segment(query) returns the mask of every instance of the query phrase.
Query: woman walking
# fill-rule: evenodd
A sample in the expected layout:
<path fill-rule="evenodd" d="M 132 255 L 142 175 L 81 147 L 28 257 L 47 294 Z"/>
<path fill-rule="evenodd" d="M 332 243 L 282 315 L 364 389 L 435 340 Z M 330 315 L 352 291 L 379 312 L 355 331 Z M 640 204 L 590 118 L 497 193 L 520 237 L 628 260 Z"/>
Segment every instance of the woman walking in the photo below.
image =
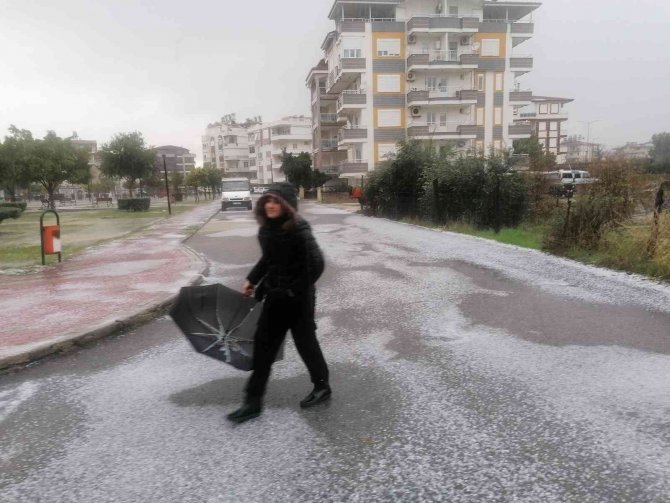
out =
<path fill-rule="evenodd" d="M 255 336 L 252 374 L 247 384 L 245 401 L 239 409 L 228 415 L 228 419 L 238 424 L 259 416 L 262 410 L 262 399 L 275 357 L 284 340 L 287 330 L 290 329 L 297 349 L 309 372 L 314 388 L 300 404 L 304 409 L 325 401 L 331 397 L 331 389 L 328 382 L 328 368 L 316 337 L 315 310 L 315 283 L 323 272 L 324 266 L 323 256 L 312 234 L 310 226 L 297 212 L 297 198 L 295 190 L 290 183 L 279 183 L 273 185 L 258 201 L 255 208 L 255 215 L 260 225 L 258 237 L 263 255 L 247 277 L 242 288 L 243 294 L 265 300 Z"/>

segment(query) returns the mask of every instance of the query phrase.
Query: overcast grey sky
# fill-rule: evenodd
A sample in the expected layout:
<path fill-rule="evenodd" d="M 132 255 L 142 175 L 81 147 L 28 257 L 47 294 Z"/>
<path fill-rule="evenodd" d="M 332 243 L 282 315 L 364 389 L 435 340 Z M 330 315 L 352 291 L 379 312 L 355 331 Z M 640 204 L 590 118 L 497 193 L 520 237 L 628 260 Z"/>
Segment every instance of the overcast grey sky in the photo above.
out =
<path fill-rule="evenodd" d="M 81 138 L 107 142 L 115 132 L 139 130 L 150 145 L 174 144 L 187 147 L 201 159 L 200 137 L 206 125 L 233 111 L 241 119 L 259 114 L 268 121 L 292 114 L 309 114 L 309 96 L 303 79 L 321 56 L 320 44 L 333 25 L 326 17 L 333 0 L 238 1 L 116 0 L 0 0 L 0 133 L 13 123 L 42 137 L 49 128 L 64 136 L 76 130 Z M 532 88 L 535 94 L 572 97 L 570 132 L 587 134 L 583 121 L 600 121 L 591 125 L 591 137 L 610 146 L 630 141 L 647 141 L 653 133 L 670 129 L 670 8 L 664 0 L 617 2 L 602 0 L 547 0 L 535 14 L 536 36 L 516 49 L 535 56 L 535 70 L 523 78 L 522 87 Z"/>

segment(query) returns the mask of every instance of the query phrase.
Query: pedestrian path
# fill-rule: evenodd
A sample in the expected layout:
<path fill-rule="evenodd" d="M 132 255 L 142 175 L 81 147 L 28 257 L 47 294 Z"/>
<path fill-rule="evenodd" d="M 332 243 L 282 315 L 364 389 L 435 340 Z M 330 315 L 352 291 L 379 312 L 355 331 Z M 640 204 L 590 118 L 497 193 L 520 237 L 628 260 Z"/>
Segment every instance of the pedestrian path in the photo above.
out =
<path fill-rule="evenodd" d="M 64 349 L 78 342 L 106 335 L 138 323 L 172 300 L 181 286 L 197 282 L 206 269 L 206 262 L 182 243 L 189 233 L 206 222 L 218 209 L 218 202 L 214 201 L 186 213 L 158 222 L 139 234 L 94 247 L 57 265 L 47 267 L 35 273 L 23 275 L 5 275 L 0 278 L 0 369 L 37 359 L 47 354 Z"/>

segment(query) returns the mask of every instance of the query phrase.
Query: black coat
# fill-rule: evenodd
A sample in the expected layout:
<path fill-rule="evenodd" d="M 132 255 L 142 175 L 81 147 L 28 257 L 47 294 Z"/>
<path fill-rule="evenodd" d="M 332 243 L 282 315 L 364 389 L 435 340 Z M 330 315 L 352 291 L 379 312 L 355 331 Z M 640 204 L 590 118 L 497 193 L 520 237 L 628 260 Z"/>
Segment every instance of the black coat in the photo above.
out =
<path fill-rule="evenodd" d="M 324 260 L 323 255 L 312 233 L 310 225 L 299 217 L 287 220 L 267 220 L 259 229 L 258 237 L 263 255 L 247 277 L 250 284 L 257 285 L 262 279 L 262 286 L 257 293 L 257 298 L 272 292 L 279 292 L 290 297 L 307 295 L 314 290 L 314 285 L 324 270 Z"/>

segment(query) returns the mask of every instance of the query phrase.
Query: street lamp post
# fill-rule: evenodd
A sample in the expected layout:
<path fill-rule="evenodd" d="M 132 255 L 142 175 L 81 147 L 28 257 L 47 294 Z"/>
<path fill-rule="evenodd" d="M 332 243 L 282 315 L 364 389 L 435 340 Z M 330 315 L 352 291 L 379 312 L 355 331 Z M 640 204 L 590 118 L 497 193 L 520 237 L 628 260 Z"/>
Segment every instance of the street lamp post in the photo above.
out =
<path fill-rule="evenodd" d="M 587 124 L 587 147 L 586 158 L 587 162 L 590 162 L 591 158 L 590 135 L 590 130 L 591 124 L 596 123 L 602 121 L 599 119 L 595 120 L 589 121 L 579 121 L 586 124 Z"/>
<path fill-rule="evenodd" d="M 167 199 L 169 215 L 171 215 L 171 208 L 170 197 L 168 179 L 166 164 L 166 156 L 167 155 L 163 154 L 162 155 L 164 170 L 165 185 L 166 189 Z"/>

